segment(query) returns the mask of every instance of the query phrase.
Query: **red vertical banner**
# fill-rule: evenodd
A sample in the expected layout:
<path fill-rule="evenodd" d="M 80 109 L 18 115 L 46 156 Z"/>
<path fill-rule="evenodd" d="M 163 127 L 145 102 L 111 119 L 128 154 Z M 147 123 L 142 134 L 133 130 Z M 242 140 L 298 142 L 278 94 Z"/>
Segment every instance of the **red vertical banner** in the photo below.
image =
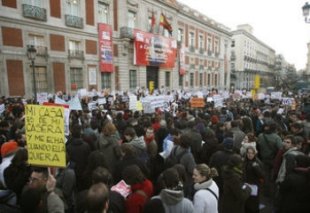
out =
<path fill-rule="evenodd" d="M 103 23 L 99 23 L 98 25 L 99 33 L 98 31 L 99 39 L 99 47 L 100 67 L 100 71 L 103 72 L 113 72 L 113 60 L 112 41 L 112 29 L 111 25 L 108 25 Z"/>

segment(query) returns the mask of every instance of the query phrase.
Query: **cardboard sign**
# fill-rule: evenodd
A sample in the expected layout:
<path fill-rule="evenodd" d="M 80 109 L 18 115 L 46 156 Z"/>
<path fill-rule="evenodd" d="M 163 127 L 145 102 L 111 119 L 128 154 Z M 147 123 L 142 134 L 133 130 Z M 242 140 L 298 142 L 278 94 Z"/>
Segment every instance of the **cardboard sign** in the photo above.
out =
<path fill-rule="evenodd" d="M 190 102 L 191 106 L 191 107 L 196 108 L 201 108 L 205 107 L 205 102 L 203 98 L 191 98 Z"/>
<path fill-rule="evenodd" d="M 64 124 L 64 108 L 62 107 L 49 106 L 31 105 L 26 105 L 25 112 L 25 121 L 26 135 L 28 154 L 29 158 L 28 159 L 29 164 L 34 165 L 46 166 L 55 167 L 65 167 L 66 165 L 65 143 Z"/>

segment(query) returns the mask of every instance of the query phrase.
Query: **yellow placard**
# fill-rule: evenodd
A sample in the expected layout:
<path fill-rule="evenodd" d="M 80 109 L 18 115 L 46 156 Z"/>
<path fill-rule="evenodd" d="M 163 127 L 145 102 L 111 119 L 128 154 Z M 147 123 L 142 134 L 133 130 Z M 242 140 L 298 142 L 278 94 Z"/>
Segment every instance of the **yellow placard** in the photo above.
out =
<path fill-rule="evenodd" d="M 64 123 L 64 111 L 63 107 L 46 106 L 34 105 L 26 105 L 25 112 L 25 121 L 26 135 L 28 154 L 28 160 L 29 164 L 34 165 L 56 167 L 66 167 L 65 146 Z"/>
<path fill-rule="evenodd" d="M 260 87 L 260 75 L 256 74 L 255 76 L 254 83 L 254 87 L 255 89 L 259 89 Z"/>
<path fill-rule="evenodd" d="M 154 89 L 154 81 L 149 81 L 149 89 L 151 93 Z"/>
<path fill-rule="evenodd" d="M 136 110 L 138 111 L 142 111 L 143 110 L 143 106 L 141 101 L 137 101 L 136 106 Z"/>
<path fill-rule="evenodd" d="M 205 107 L 205 100 L 202 98 L 192 98 L 190 101 L 191 107 L 196 108 L 201 108 Z"/>

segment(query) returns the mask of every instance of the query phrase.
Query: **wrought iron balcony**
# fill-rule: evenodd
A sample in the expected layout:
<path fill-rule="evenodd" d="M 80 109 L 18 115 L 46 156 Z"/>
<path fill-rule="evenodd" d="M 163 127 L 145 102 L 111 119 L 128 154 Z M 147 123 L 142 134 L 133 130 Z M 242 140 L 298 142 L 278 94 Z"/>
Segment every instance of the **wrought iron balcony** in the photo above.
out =
<path fill-rule="evenodd" d="M 71 15 L 65 15 L 65 22 L 66 26 L 71 27 L 78 28 L 82 29 L 83 27 L 83 18 Z"/>
<path fill-rule="evenodd" d="M 23 11 L 23 16 L 27 18 L 31 18 L 37 20 L 43 21 L 47 21 L 46 9 L 31 5 L 25 4 L 22 5 Z"/>
<path fill-rule="evenodd" d="M 47 57 L 48 55 L 47 47 L 43 46 L 35 46 L 35 48 L 37 52 L 37 56 L 40 56 Z"/>
<path fill-rule="evenodd" d="M 134 39 L 134 37 L 133 28 L 132 28 L 125 26 L 123 27 L 121 27 L 120 30 L 120 37 L 123 38 Z"/>
<path fill-rule="evenodd" d="M 84 60 L 84 51 L 78 50 L 68 50 L 68 55 L 69 59 L 79 59 Z"/>
<path fill-rule="evenodd" d="M 202 48 L 200 48 L 199 51 L 200 54 L 204 54 L 205 50 Z"/>
<path fill-rule="evenodd" d="M 195 47 L 191 45 L 190 47 L 189 45 L 189 51 L 191 52 L 195 52 Z"/>

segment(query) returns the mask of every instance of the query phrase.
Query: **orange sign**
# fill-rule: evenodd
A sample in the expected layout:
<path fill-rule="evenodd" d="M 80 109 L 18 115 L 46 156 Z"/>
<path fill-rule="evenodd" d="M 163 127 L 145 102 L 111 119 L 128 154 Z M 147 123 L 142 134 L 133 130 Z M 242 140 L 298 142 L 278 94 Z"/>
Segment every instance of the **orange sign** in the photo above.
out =
<path fill-rule="evenodd" d="M 201 108 L 205 107 L 205 100 L 202 98 L 192 98 L 190 101 L 191 107 L 196 108 Z"/>

